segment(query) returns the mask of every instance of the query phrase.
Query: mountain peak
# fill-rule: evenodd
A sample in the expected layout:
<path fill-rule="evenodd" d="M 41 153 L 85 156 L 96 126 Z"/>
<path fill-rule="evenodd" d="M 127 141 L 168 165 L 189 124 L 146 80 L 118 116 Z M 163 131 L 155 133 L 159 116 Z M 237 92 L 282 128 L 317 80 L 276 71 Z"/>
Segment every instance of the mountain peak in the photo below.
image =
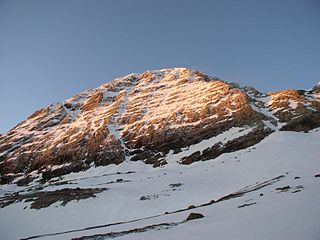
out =
<path fill-rule="evenodd" d="M 306 131 L 320 125 L 320 103 L 318 95 L 293 89 L 265 94 L 249 87 L 241 87 L 234 83 L 228 83 L 207 75 L 199 71 L 186 68 L 173 68 L 169 69 L 152 70 L 139 74 L 131 74 L 114 80 L 99 87 L 75 95 L 67 100 L 38 110 L 7 133 L 0 136 L 0 170 L 4 177 L 13 174 L 27 174 L 35 170 L 43 174 L 45 180 L 49 178 L 52 165 L 63 165 L 60 174 L 86 169 L 93 164 L 97 166 L 121 163 L 125 161 L 140 161 L 157 166 L 174 162 L 184 164 L 211 159 L 224 153 L 238 150 L 252 145 L 260 141 L 272 132 L 281 129 Z M 202 144 L 211 138 L 220 139 L 214 146 Z M 191 152 L 187 149 L 198 144 L 201 151 Z"/>

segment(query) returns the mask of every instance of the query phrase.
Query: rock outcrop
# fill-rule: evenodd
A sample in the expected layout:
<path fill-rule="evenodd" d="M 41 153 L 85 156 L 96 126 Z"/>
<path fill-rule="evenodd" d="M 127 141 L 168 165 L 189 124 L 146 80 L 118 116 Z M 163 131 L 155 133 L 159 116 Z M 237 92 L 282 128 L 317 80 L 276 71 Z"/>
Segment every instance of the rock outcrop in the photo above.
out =
<path fill-rule="evenodd" d="M 182 156 L 175 161 L 185 164 L 212 159 L 223 153 L 239 150 L 255 144 L 275 130 L 307 131 L 320 125 L 320 108 L 319 89 L 315 88 L 309 91 L 288 90 L 265 94 L 248 87 L 242 88 L 236 84 L 226 82 L 206 75 L 198 71 L 182 68 L 148 71 L 141 74 L 131 74 L 125 77 L 116 79 L 95 89 L 78 94 L 63 102 L 51 105 L 39 110 L 5 134 L 0 135 L 0 164 L 1 182 L 6 183 L 18 176 L 26 175 L 35 170 L 42 174 L 44 180 L 75 171 L 83 171 L 93 164 L 97 166 L 102 165 L 119 164 L 125 161 L 143 161 L 156 167 L 168 163 L 177 156 Z M 191 153 L 190 146 L 199 146 L 205 140 L 207 145 Z"/>

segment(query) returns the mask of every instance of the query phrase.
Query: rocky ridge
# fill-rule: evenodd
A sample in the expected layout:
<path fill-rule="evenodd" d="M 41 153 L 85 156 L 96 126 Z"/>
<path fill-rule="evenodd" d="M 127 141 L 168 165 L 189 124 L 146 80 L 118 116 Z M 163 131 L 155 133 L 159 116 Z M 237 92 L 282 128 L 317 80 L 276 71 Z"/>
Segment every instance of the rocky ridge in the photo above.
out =
<path fill-rule="evenodd" d="M 257 143 L 274 131 L 284 130 L 297 131 L 307 131 L 320 126 L 320 93 L 319 86 L 307 91 L 292 89 L 269 93 L 261 93 L 250 87 L 241 87 L 236 84 L 228 83 L 217 78 L 208 76 L 198 71 L 184 68 L 173 68 L 146 72 L 141 74 L 133 74 L 116 79 L 97 88 L 76 95 L 65 101 L 40 109 L 8 132 L 0 136 L 0 163 L 1 183 L 7 183 L 20 176 L 25 184 L 32 180 L 35 172 L 41 174 L 42 180 L 46 181 L 54 177 L 72 172 L 82 171 L 92 166 L 119 164 L 125 161 L 142 161 L 155 167 L 174 162 L 185 164 L 212 159 L 226 152 L 230 152 L 249 147 Z"/>

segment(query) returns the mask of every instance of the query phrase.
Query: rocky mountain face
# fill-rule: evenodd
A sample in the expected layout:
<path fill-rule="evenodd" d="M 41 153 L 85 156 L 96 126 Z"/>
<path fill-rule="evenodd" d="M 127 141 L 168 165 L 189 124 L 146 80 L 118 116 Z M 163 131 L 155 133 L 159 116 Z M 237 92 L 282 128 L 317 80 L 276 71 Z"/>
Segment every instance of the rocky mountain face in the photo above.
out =
<path fill-rule="evenodd" d="M 0 136 L 0 163 L 1 183 L 7 183 L 19 176 L 25 176 L 19 184 L 26 184 L 34 179 L 30 173 L 37 171 L 44 182 L 59 175 L 85 170 L 92 165 L 120 164 L 125 161 L 142 161 L 155 167 L 171 163 L 190 164 L 194 162 L 212 159 L 226 152 L 230 152 L 249 147 L 259 142 L 275 130 L 307 131 L 320 126 L 320 91 L 318 86 L 308 91 L 290 89 L 266 94 L 249 87 L 244 87 L 208 76 L 198 71 L 182 68 L 176 68 L 153 71 L 148 71 L 141 74 L 133 74 L 116 79 L 97 88 L 76 95 L 65 101 L 40 109 L 8 132 Z"/>

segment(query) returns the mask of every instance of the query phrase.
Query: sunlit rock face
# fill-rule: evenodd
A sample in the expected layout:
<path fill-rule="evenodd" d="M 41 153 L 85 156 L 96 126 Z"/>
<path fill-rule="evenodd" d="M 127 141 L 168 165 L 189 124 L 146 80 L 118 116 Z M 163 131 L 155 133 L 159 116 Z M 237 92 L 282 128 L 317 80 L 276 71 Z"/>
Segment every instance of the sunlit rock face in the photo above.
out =
<path fill-rule="evenodd" d="M 320 109 L 319 94 L 315 88 L 309 91 L 295 90 L 294 89 L 286 90 L 270 93 L 268 94 L 271 98 L 270 102 L 268 103 L 268 107 L 273 111 L 274 115 L 278 118 L 280 122 L 284 123 L 282 130 L 303 131 L 307 131 L 319 126 L 320 124 Z"/>
<path fill-rule="evenodd" d="M 32 171 L 45 172 L 51 171 L 53 175 L 65 174 L 74 171 L 81 171 L 92 165 L 101 165 L 118 164 L 124 161 L 140 161 L 157 166 L 168 163 L 177 153 L 186 152 L 187 148 L 218 136 L 225 136 L 212 146 L 207 145 L 198 153 L 191 156 L 185 155 L 175 161 L 184 164 L 211 159 L 223 153 L 245 148 L 258 142 L 273 131 L 281 129 L 286 130 L 306 131 L 320 125 L 319 111 L 320 112 L 319 88 L 308 91 L 288 90 L 265 94 L 248 87 L 242 87 L 206 75 L 198 71 L 182 68 L 173 68 L 146 72 L 139 74 L 133 74 L 116 79 L 97 88 L 80 93 L 63 102 L 58 103 L 39 110 L 5 134 L 0 135 L 0 170 L 3 181 L 10 181 L 10 173 L 19 174 L 27 174 Z M 53 165 L 64 165 L 58 172 L 54 172 Z"/>

